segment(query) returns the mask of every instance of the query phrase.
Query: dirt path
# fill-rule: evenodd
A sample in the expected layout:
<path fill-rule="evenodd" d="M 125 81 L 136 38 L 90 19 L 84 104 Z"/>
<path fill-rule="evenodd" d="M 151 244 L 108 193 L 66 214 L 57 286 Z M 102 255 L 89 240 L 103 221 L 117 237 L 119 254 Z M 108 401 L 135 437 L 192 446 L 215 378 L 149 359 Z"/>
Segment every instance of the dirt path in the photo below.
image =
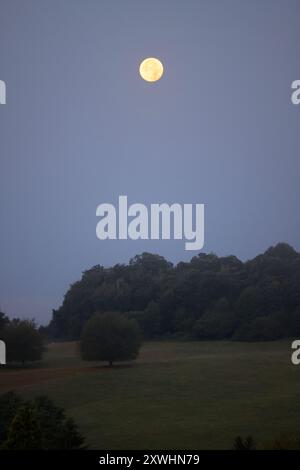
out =
<path fill-rule="evenodd" d="M 21 388 L 37 384 L 41 382 L 74 376 L 80 374 L 95 372 L 96 370 L 100 370 L 105 368 L 93 367 L 80 367 L 64 367 L 52 368 L 20 369 L 4 371 L 0 374 L 0 391 L 1 393 L 9 390 Z"/>

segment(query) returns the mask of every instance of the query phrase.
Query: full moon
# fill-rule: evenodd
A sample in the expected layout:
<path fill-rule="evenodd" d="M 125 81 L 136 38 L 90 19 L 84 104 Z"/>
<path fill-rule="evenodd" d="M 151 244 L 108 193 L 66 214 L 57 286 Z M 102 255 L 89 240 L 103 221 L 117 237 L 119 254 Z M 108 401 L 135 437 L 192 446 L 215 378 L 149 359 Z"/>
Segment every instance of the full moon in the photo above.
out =
<path fill-rule="evenodd" d="M 139 71 L 141 76 L 145 81 L 152 82 L 158 81 L 162 76 L 163 74 L 163 66 L 159 59 L 153 58 L 145 58 L 140 65 Z"/>

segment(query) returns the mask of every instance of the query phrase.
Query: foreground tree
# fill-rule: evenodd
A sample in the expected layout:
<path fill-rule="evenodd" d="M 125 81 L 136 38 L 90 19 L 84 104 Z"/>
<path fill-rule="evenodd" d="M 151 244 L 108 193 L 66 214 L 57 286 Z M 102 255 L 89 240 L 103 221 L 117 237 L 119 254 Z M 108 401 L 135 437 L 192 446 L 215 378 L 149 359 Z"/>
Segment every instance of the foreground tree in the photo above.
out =
<path fill-rule="evenodd" d="M 137 357 L 141 343 L 141 336 L 139 328 L 137 324 L 134 320 L 130 320 L 123 316 L 115 312 L 110 312 L 105 314 L 95 314 L 87 323 L 83 331 L 80 347 L 81 355 L 84 360 L 93 361 L 107 361 L 111 367 L 115 361 L 133 360 Z"/>
<path fill-rule="evenodd" d="M 256 444 L 252 437 L 253 436 L 249 436 L 244 439 L 240 436 L 238 436 L 235 440 L 233 449 L 238 451 L 245 450 L 247 451 L 252 450 L 256 450 Z"/>
<path fill-rule="evenodd" d="M 10 391 L 0 396 L 0 448 L 2 443 L 6 440 L 9 426 L 15 416 L 18 409 L 23 405 L 23 401 L 19 395 L 12 391 Z"/>
<path fill-rule="evenodd" d="M 275 450 L 279 451 L 290 450 L 300 450 L 300 439 L 298 435 L 288 434 L 280 437 L 274 440 L 271 440 L 265 443 L 261 442 L 259 446 L 257 446 L 256 441 L 253 440 L 252 436 L 249 436 L 244 439 L 243 437 L 239 436 L 234 440 L 233 450 L 258 450 L 256 449 L 263 450 Z"/>
<path fill-rule="evenodd" d="M 34 321 L 30 320 L 13 320 L 5 326 L 2 335 L 2 339 L 6 342 L 7 362 L 20 362 L 24 365 L 27 361 L 36 361 L 41 359 L 44 350 L 43 339 L 38 331 Z"/>
<path fill-rule="evenodd" d="M 60 450 L 77 449 L 83 449 L 84 439 L 79 432 L 76 424 L 71 418 L 67 418 L 63 409 L 58 407 L 46 396 L 40 396 L 29 402 L 25 401 L 12 390 L 0 397 L 0 449 L 20 450 L 25 449 Z"/>
<path fill-rule="evenodd" d="M 8 434 L 7 439 L 3 445 L 3 449 L 10 450 L 34 450 L 41 449 L 41 430 L 37 421 L 36 414 L 30 405 L 26 405 L 19 408 L 10 425 L 8 430 Z"/>

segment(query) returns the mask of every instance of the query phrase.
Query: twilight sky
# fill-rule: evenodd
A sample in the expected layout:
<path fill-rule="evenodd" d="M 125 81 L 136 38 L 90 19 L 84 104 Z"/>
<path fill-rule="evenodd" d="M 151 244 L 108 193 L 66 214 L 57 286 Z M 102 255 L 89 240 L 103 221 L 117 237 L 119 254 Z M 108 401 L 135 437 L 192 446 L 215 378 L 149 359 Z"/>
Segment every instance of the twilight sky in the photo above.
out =
<path fill-rule="evenodd" d="M 12 316 L 35 317 L 41 324 L 49 321 L 52 308 L 58 307 L 69 284 L 80 278 L 82 271 L 96 264 L 110 265 L 128 261 L 131 256 L 146 251 L 160 253 L 173 262 L 189 259 L 197 253 L 184 251 L 184 241 L 99 241 L 96 237 L 96 206 L 104 201 L 116 204 L 119 194 L 128 195 L 129 203 L 205 203 L 205 252 L 213 251 L 220 255 L 234 254 L 243 259 L 251 258 L 279 241 L 286 241 L 300 251 L 300 183 L 300 106 L 291 105 L 291 82 L 300 78 L 300 4 L 297 0 L 0 0 L 0 78 L 7 84 L 7 104 L 0 107 L 0 308 Z M 142 81 L 138 73 L 139 62 L 147 56 L 156 56 L 164 63 L 165 73 L 163 79 L 153 85 Z"/>

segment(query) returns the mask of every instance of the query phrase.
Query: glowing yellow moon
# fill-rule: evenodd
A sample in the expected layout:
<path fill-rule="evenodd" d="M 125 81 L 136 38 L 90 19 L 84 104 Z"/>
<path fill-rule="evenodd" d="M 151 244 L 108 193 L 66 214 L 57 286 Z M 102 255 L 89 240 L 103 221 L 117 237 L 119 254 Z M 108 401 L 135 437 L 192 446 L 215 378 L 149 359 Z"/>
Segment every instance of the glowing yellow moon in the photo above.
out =
<path fill-rule="evenodd" d="M 158 81 L 162 76 L 164 71 L 162 63 L 158 59 L 154 58 L 145 58 L 140 65 L 139 71 L 141 76 L 145 81 L 152 82 Z"/>

